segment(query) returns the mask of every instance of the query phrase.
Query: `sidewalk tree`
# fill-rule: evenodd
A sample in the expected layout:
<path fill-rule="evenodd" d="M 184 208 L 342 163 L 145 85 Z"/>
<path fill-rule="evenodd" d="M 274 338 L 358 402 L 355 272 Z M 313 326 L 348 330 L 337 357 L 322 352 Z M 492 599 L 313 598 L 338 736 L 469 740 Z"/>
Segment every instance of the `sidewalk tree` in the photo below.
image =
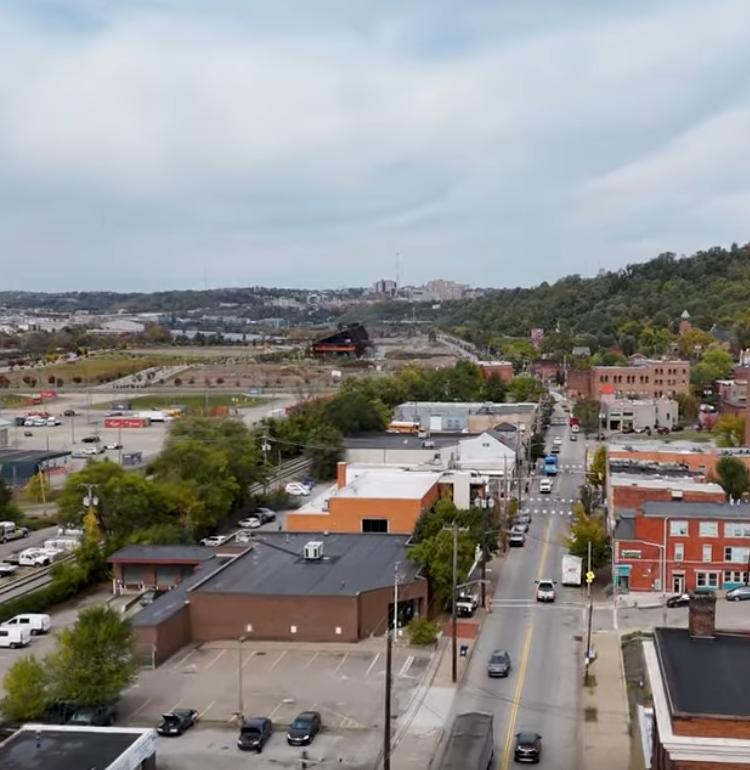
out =
<path fill-rule="evenodd" d="M 343 438 L 341 432 L 332 426 L 321 425 L 310 433 L 305 451 L 306 456 L 311 459 L 311 476 L 317 480 L 327 480 L 335 477 L 338 463 L 342 456 L 343 450 L 342 442 Z"/>
<path fill-rule="evenodd" d="M 720 458 L 716 465 L 716 473 L 718 482 L 729 497 L 736 500 L 741 498 L 743 494 L 750 490 L 750 477 L 747 466 L 743 462 L 737 458 L 729 456 L 725 456 Z"/>
<path fill-rule="evenodd" d="M 540 381 L 534 377 L 529 375 L 518 375 L 513 377 L 507 387 L 506 391 L 508 400 L 516 402 L 536 402 L 540 399 L 544 392 L 544 387 Z"/>
<path fill-rule="evenodd" d="M 111 609 L 101 606 L 92 606 L 81 611 L 74 626 L 63 630 L 59 633 L 57 650 L 49 659 L 49 668 L 52 678 L 55 698 L 74 702 L 83 705 L 98 705 L 115 701 L 123 690 L 132 680 L 137 670 L 132 632 L 129 626 Z"/>
<path fill-rule="evenodd" d="M 711 432 L 715 436 L 718 446 L 723 447 L 737 447 L 743 445 L 745 436 L 745 418 L 739 415 L 727 413 L 719 417 L 713 427 Z"/>
<path fill-rule="evenodd" d="M 674 397 L 678 404 L 678 413 L 680 424 L 694 424 L 698 418 L 700 404 L 700 400 L 694 395 L 689 393 L 677 393 Z"/>
<path fill-rule="evenodd" d="M 586 515 L 590 516 L 594 513 L 596 504 L 597 496 L 592 486 L 588 484 L 580 485 L 579 492 L 579 501 Z"/>
<path fill-rule="evenodd" d="M 13 500 L 13 492 L 11 488 L 1 476 L 0 479 L 0 520 L 18 521 L 21 517 L 21 512 Z"/>
<path fill-rule="evenodd" d="M 49 701 L 48 687 L 50 682 L 44 666 L 32 655 L 28 655 L 15 661 L 9 669 L 3 680 L 3 688 L 5 695 L 0 702 L 0 710 L 6 719 L 13 722 L 21 722 L 35 720 L 43 713 Z"/>
<path fill-rule="evenodd" d="M 595 451 L 588 469 L 588 475 L 589 483 L 596 487 L 602 488 L 606 485 L 607 469 L 607 450 L 605 446 L 601 444 Z"/>
<path fill-rule="evenodd" d="M 585 435 L 594 434 L 598 433 L 599 424 L 600 404 L 598 400 L 594 399 L 584 399 L 575 403 L 573 410 L 573 415 L 578 418 L 581 428 Z"/>
<path fill-rule="evenodd" d="M 26 499 L 35 503 L 41 503 L 49 500 L 51 495 L 51 487 L 48 480 L 43 472 L 39 471 L 31 477 L 24 487 L 23 492 Z"/>
<path fill-rule="evenodd" d="M 565 539 L 565 544 L 571 554 L 584 558 L 584 563 L 588 556 L 588 547 L 591 542 L 592 558 L 592 568 L 596 569 L 608 563 L 610 554 L 609 540 L 606 533 L 602 515 L 587 516 L 580 501 L 573 506 L 573 517 L 570 527 L 570 535 Z"/>

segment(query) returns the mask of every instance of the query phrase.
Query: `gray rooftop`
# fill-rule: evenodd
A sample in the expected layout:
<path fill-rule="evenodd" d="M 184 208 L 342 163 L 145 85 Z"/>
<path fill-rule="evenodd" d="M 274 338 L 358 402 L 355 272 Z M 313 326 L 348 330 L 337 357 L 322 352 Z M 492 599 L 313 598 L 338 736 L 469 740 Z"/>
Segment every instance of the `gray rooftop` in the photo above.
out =
<path fill-rule="evenodd" d="M 252 541 L 253 548 L 241 555 L 192 590 L 210 593 L 229 593 L 294 596 L 355 596 L 361 593 L 393 585 L 394 568 L 397 563 L 402 581 L 411 582 L 418 576 L 419 568 L 407 559 L 408 536 L 382 534 L 264 533 Z M 304 560 L 303 549 L 308 541 L 319 541 L 323 543 L 323 559 L 315 561 Z"/>
<path fill-rule="evenodd" d="M 642 507 L 644 516 L 657 517 L 664 517 L 688 519 L 730 519 L 750 521 L 750 504 L 744 503 L 732 506 L 728 503 L 694 502 L 645 502 Z"/>
<path fill-rule="evenodd" d="M 42 461 L 71 455 L 70 451 L 21 450 L 15 449 L 5 449 L 0 449 L 0 464 L 6 463 L 33 462 L 37 463 Z"/>
<path fill-rule="evenodd" d="M 177 562 L 194 563 L 210 559 L 215 555 L 212 548 L 201 546 L 167 545 L 130 545 L 120 549 L 109 557 L 109 561 L 114 563 L 128 561 L 151 562 L 155 563 L 168 562 Z"/>
<path fill-rule="evenodd" d="M 692 638 L 685 628 L 655 628 L 655 645 L 672 713 L 677 714 L 750 718 L 750 689 L 747 684 L 748 661 L 750 657 L 750 636 L 716 631 L 714 638 Z"/>
<path fill-rule="evenodd" d="M 429 450 L 430 448 L 423 447 L 423 442 L 428 441 L 433 442 L 435 448 L 454 446 L 467 437 L 467 434 L 449 434 L 443 433 L 432 435 L 428 438 L 420 438 L 415 435 L 387 433 L 368 433 L 357 435 L 344 439 L 343 446 L 347 449 L 374 449 L 409 450 L 422 449 Z"/>

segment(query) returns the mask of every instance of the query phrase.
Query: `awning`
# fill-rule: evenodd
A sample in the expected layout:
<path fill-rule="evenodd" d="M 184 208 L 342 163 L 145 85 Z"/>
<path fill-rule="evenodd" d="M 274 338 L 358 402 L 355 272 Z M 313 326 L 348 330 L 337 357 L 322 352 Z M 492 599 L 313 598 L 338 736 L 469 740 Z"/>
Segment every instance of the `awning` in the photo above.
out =
<path fill-rule="evenodd" d="M 618 564 L 616 567 L 616 573 L 618 577 L 629 577 L 630 573 L 632 569 L 632 565 Z"/>

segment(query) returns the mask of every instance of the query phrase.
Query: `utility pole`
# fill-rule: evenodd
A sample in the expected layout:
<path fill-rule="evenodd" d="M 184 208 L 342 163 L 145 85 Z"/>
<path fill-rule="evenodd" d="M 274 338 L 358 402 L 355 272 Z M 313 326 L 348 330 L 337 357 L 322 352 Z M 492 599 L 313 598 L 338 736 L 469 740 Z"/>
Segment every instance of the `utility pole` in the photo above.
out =
<path fill-rule="evenodd" d="M 238 639 L 238 670 L 237 674 L 238 678 L 238 713 L 241 724 L 244 717 L 243 682 L 243 644 L 246 638 L 245 636 L 240 636 Z"/>
<path fill-rule="evenodd" d="M 588 610 L 587 637 L 585 664 L 585 676 L 586 682 L 588 682 L 589 668 L 591 657 L 591 644 L 592 626 L 593 604 L 591 597 L 591 583 L 588 579 L 588 572 L 591 572 L 592 552 L 592 544 L 590 540 L 588 543 L 587 574 L 587 588 Z"/>
<path fill-rule="evenodd" d="M 399 565 L 397 562 L 394 566 L 394 599 L 393 622 L 394 633 L 398 636 L 398 591 Z"/>
<path fill-rule="evenodd" d="M 452 682 L 456 684 L 457 678 L 457 578 L 457 562 L 458 540 L 458 523 L 454 519 L 453 526 L 452 574 L 452 661 Z"/>
<path fill-rule="evenodd" d="M 383 770 L 390 770 L 391 738 L 391 700 L 392 678 L 392 633 L 390 629 L 386 629 L 386 661 L 385 684 L 385 699 L 383 749 Z"/>
<path fill-rule="evenodd" d="M 489 484 L 485 492 L 485 497 L 480 500 L 481 510 L 481 604 L 482 608 L 485 608 L 486 602 L 486 570 L 487 550 L 486 546 L 487 536 L 487 528 L 486 523 L 487 511 L 490 500 L 488 496 Z"/>

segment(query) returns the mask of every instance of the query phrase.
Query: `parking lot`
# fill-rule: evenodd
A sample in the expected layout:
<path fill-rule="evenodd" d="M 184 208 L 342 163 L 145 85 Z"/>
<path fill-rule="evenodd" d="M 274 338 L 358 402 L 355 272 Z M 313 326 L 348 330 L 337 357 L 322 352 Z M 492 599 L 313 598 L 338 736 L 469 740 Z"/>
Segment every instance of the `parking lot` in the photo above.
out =
<path fill-rule="evenodd" d="M 382 725 L 385 666 L 384 639 L 374 639 L 359 644 L 331 645 L 244 642 L 241 652 L 238 641 L 212 642 L 179 653 L 156 670 L 142 670 L 137 681 L 123 696 L 120 707 L 121 722 L 132 724 L 155 724 L 163 713 L 178 707 L 198 709 L 202 721 L 227 725 L 240 710 L 240 698 L 245 716 L 269 716 L 275 723 L 286 725 L 302 710 L 313 709 L 321 712 L 325 726 L 332 729 L 362 729 Z M 431 657 L 430 653 L 418 650 L 395 648 L 393 656 L 393 691 L 397 714 L 400 705 L 405 709 L 410 697 L 426 673 Z"/>

